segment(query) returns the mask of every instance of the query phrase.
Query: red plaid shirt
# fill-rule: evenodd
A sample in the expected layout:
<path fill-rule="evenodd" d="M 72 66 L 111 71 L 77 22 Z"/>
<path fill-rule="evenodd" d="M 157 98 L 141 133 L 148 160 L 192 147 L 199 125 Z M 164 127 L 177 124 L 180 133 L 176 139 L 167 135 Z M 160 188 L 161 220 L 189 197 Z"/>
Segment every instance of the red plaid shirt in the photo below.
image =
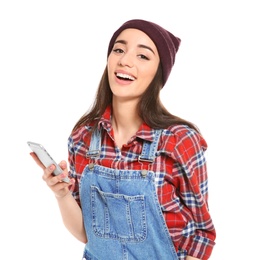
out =
<path fill-rule="evenodd" d="M 106 131 L 102 131 L 102 146 L 100 158 L 97 163 L 106 167 L 121 169 L 128 169 L 132 170 L 145 168 L 154 171 L 156 176 L 156 184 L 158 197 L 168 229 L 178 254 L 179 259 L 186 259 L 186 254 L 203 260 L 208 259 L 215 244 L 216 233 L 208 208 L 208 190 L 206 160 L 204 155 L 207 145 L 202 136 L 195 131 L 184 125 L 175 125 L 163 130 L 159 143 L 155 161 L 151 164 L 138 162 L 138 156 L 142 153 L 143 140 L 153 141 L 152 128 L 143 123 L 135 135 L 120 149 L 115 145 L 113 131 L 110 119 L 111 117 L 111 108 L 108 107 L 98 124 Z M 87 126 L 78 128 L 68 139 L 70 176 L 76 179 L 76 183 L 71 189 L 74 197 L 80 206 L 79 189 L 79 183 L 83 170 L 90 160 L 85 157 L 90 145 L 91 131 L 90 133 L 91 126 Z"/>

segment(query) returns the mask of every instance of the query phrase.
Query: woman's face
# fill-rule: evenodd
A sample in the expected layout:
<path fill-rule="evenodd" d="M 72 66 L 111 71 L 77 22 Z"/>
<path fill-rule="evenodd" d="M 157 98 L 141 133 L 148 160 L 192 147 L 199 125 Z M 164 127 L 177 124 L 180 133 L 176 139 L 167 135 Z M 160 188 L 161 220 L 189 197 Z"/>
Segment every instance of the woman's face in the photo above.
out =
<path fill-rule="evenodd" d="M 113 99 L 126 100 L 135 99 L 139 100 L 141 96 L 154 78 L 160 61 L 159 55 L 156 47 L 152 40 L 142 31 L 135 29 L 127 29 L 122 31 L 116 40 L 112 50 L 108 58 L 107 69 L 108 67 L 108 75 L 110 87 L 113 93 Z"/>

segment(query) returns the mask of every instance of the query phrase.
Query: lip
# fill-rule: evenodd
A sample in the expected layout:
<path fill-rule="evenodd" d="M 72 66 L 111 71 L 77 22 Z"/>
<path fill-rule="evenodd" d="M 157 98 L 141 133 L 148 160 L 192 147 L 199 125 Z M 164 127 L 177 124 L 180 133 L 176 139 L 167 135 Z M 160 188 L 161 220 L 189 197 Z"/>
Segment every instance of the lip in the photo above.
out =
<path fill-rule="evenodd" d="M 123 70 L 116 70 L 115 73 L 115 75 L 120 74 L 126 75 L 134 80 L 137 78 L 134 76 L 134 75 Z"/>
<path fill-rule="evenodd" d="M 125 84 L 125 86 L 130 85 L 134 82 L 133 81 L 125 80 L 121 79 L 117 77 L 115 77 L 115 82 L 119 85 L 120 85 L 124 86 Z"/>
<path fill-rule="evenodd" d="M 115 74 L 115 79 L 118 84 L 125 85 L 129 85 L 133 83 L 136 79 L 137 78 L 133 75 L 123 70 L 116 70 L 114 74 Z M 116 76 L 119 75 L 120 77 Z M 121 78 L 122 77 L 124 78 Z"/>

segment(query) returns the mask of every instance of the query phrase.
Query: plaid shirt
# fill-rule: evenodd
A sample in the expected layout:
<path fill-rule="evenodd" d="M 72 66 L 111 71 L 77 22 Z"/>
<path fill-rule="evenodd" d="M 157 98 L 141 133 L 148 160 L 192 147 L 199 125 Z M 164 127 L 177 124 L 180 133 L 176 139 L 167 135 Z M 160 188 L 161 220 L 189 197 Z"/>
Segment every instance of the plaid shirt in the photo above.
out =
<path fill-rule="evenodd" d="M 205 260 L 209 258 L 215 243 L 216 233 L 208 208 L 208 190 L 206 162 L 204 152 L 207 148 L 207 144 L 201 135 L 195 131 L 184 125 L 175 125 L 163 130 L 159 143 L 155 161 L 151 164 L 145 162 L 141 164 L 138 160 L 138 156 L 142 153 L 143 140 L 153 141 L 152 129 L 144 123 L 140 127 L 135 136 L 132 137 L 126 145 L 119 149 L 114 142 L 114 135 L 110 119 L 111 117 L 111 108 L 108 106 L 98 125 L 106 131 L 102 131 L 102 145 L 100 157 L 97 163 L 106 167 L 131 170 L 140 169 L 146 169 L 154 171 L 156 176 L 156 185 L 159 202 L 170 234 L 178 255 L 179 259 L 185 259 L 187 254 L 188 255 Z M 74 197 L 80 206 L 79 191 L 79 182 L 83 171 L 90 160 L 85 156 L 89 148 L 91 135 L 91 126 L 85 126 L 78 129 L 70 136 L 68 140 L 70 176 L 76 179 L 75 184 L 70 188 Z"/>

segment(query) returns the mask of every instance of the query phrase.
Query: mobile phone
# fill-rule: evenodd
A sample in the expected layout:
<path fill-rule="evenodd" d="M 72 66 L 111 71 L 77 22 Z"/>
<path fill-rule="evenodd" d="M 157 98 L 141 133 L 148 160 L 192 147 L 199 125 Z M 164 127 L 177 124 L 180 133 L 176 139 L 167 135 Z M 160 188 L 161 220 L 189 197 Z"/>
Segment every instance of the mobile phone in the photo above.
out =
<path fill-rule="evenodd" d="M 29 141 L 27 143 L 28 145 L 31 149 L 37 156 L 46 168 L 47 167 L 53 164 L 54 164 L 56 168 L 55 169 L 53 173 L 54 175 L 58 175 L 62 173 L 63 171 L 60 167 L 50 155 L 44 147 L 44 146 L 38 143 Z M 61 180 L 68 183 L 69 183 L 70 179 L 67 177 L 66 177 Z"/>

